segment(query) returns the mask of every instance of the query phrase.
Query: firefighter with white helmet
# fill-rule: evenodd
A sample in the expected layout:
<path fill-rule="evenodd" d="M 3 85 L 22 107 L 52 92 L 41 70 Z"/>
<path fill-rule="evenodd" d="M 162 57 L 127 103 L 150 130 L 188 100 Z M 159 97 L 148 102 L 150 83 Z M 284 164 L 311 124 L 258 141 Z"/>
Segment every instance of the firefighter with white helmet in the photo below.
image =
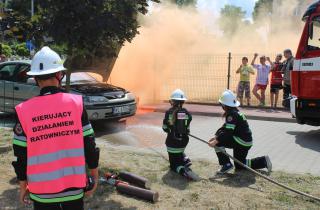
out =
<path fill-rule="evenodd" d="M 76 209 L 84 209 L 83 198 L 85 191 L 87 195 L 92 195 L 97 186 L 97 182 L 92 184 L 88 188 L 87 181 L 86 167 L 88 168 L 94 180 L 98 181 L 98 172 L 99 148 L 96 148 L 94 132 L 90 123 L 80 95 L 64 93 L 60 88 L 64 69 L 63 62 L 59 55 L 48 47 L 43 47 L 34 57 L 31 64 L 31 69 L 27 74 L 34 77 L 40 89 L 40 95 L 30 99 L 16 106 L 17 122 L 14 128 L 14 137 L 13 144 L 14 154 L 18 159 L 12 163 L 20 184 L 20 202 L 24 204 L 31 204 L 28 197 L 33 201 L 35 210 Z"/>
<path fill-rule="evenodd" d="M 177 88 L 171 95 L 170 100 L 171 108 L 165 113 L 165 117 L 163 121 L 163 129 L 167 134 L 166 142 L 167 150 L 169 158 L 170 166 L 171 170 L 191 180 L 198 180 L 197 175 L 190 170 L 191 161 L 184 153 L 189 141 L 188 135 L 190 131 L 190 124 L 192 120 L 192 115 L 182 106 L 187 99 L 183 91 Z"/>
<path fill-rule="evenodd" d="M 243 163 L 254 169 L 260 169 L 267 168 L 270 173 L 272 169 L 272 165 L 269 157 L 265 156 L 252 159 L 246 159 L 249 151 L 252 146 L 253 139 L 252 138 L 252 133 L 249 127 L 246 117 L 236 108 L 240 106 L 240 103 L 233 92 L 229 90 L 225 90 L 219 100 L 219 102 L 225 112 L 224 115 L 226 121 L 220 129 L 216 133 L 215 137 L 208 142 L 211 147 L 218 147 L 222 150 L 226 150 L 224 149 L 227 148 L 233 149 L 234 153 L 234 157 L 239 160 Z M 223 174 L 233 169 L 233 164 L 231 163 L 229 158 L 218 150 L 216 152 L 221 168 L 218 173 Z M 235 163 L 235 166 L 237 170 L 243 169 L 239 164 Z"/>

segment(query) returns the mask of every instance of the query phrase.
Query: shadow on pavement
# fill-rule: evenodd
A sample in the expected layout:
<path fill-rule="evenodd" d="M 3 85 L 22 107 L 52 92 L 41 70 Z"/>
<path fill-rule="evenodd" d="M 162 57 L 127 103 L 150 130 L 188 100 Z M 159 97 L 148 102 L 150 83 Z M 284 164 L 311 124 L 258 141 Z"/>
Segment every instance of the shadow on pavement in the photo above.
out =
<path fill-rule="evenodd" d="M 288 131 L 287 133 L 291 135 L 294 135 L 296 139 L 295 142 L 302 147 L 310 149 L 315 151 L 320 152 L 320 130 L 311 130 L 313 131 L 306 132 Z"/>
<path fill-rule="evenodd" d="M 117 194 L 115 187 L 105 184 L 99 184 L 97 190 L 92 198 L 85 198 L 85 209 L 89 209 L 92 210 L 97 209 L 101 210 L 108 209 L 115 209 L 132 210 L 136 210 L 139 208 L 135 207 L 130 207 L 126 208 L 119 202 L 109 198 L 113 193 Z M 123 195 L 118 195 L 121 196 Z"/>
<path fill-rule="evenodd" d="M 189 184 L 190 181 L 180 175 L 176 173 L 175 173 L 169 169 L 165 175 L 162 178 L 163 183 L 173 188 L 180 190 L 185 190 Z"/>
<path fill-rule="evenodd" d="M 15 126 L 16 121 L 15 116 L 14 114 L 4 113 L 0 112 L 0 127 L 13 128 L 14 124 Z"/>
<path fill-rule="evenodd" d="M 116 121 L 117 120 L 113 120 L 111 121 L 95 121 L 91 122 L 94 130 L 95 131 L 95 135 L 96 137 L 100 137 L 105 135 L 117 133 L 122 131 L 126 130 L 126 120 Z"/>
<path fill-rule="evenodd" d="M 0 209 L 11 209 L 26 210 L 30 210 L 33 208 L 29 208 L 22 206 L 19 202 L 19 191 L 17 187 L 13 189 L 11 189 L 5 190 L 0 196 Z"/>
<path fill-rule="evenodd" d="M 89 198 L 85 198 L 85 209 L 91 209 L 89 210 L 97 209 L 101 210 L 108 209 L 115 209 L 132 210 L 136 210 L 139 208 L 135 207 L 130 207 L 126 208 L 119 202 L 113 200 L 109 198 L 112 193 L 116 193 L 114 188 L 110 186 L 100 185 L 99 184 L 98 188 L 93 197 Z M 24 206 L 20 204 L 18 199 L 19 197 L 19 192 L 18 185 L 15 181 L 15 183 L 17 187 L 13 189 L 9 189 L 4 191 L 0 196 L 0 209 L 10 209 L 25 210 L 29 210 L 33 209 L 33 205 L 32 204 L 29 208 Z"/>
<path fill-rule="evenodd" d="M 214 183 L 216 183 L 230 187 L 237 188 L 241 188 L 248 187 L 256 183 L 256 175 L 255 175 L 248 171 L 242 171 L 234 174 L 227 174 L 220 176 L 211 177 L 209 180 Z"/>

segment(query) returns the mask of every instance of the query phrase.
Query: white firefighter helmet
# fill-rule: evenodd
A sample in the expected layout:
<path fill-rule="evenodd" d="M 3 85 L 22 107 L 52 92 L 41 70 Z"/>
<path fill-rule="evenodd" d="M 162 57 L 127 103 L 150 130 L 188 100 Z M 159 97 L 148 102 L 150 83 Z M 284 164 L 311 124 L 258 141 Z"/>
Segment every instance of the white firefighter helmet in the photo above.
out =
<path fill-rule="evenodd" d="M 171 95 L 170 99 L 172 100 L 181 101 L 186 101 L 187 99 L 183 91 L 179 89 L 176 89 Z"/>
<path fill-rule="evenodd" d="M 237 101 L 237 99 L 234 93 L 230 90 L 227 90 L 223 92 L 222 95 L 219 100 L 220 103 L 226 106 L 233 107 L 239 107 L 241 102 Z"/>
<path fill-rule="evenodd" d="M 59 55 L 54 51 L 49 48 L 50 47 L 44 46 L 41 50 L 37 52 L 32 60 L 31 66 L 31 70 L 26 73 L 31 76 L 37 76 L 51 74 L 62 71 L 66 70 L 67 69 L 63 66 L 63 62 Z"/>

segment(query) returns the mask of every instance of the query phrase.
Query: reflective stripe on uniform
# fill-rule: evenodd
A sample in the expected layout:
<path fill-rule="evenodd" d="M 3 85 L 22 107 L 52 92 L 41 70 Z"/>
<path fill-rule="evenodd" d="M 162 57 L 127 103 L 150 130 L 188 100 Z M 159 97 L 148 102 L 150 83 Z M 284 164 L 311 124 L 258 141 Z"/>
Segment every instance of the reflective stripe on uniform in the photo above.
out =
<path fill-rule="evenodd" d="M 83 126 L 83 134 L 84 138 L 86 136 L 90 136 L 88 135 L 94 134 L 94 131 L 91 124 L 87 124 L 89 125 Z"/>
<path fill-rule="evenodd" d="M 16 145 L 24 147 L 27 147 L 27 140 L 25 136 L 19 136 L 15 134 L 14 133 L 13 144 Z"/>
<path fill-rule="evenodd" d="M 234 130 L 236 126 L 237 125 L 231 124 L 226 123 L 225 126 L 225 128 Z"/>
<path fill-rule="evenodd" d="M 254 144 L 251 142 L 246 142 L 244 141 L 240 138 L 236 136 L 233 136 L 234 140 L 239 144 L 246 147 L 250 147 Z"/>
<path fill-rule="evenodd" d="M 167 152 L 172 153 L 183 153 L 185 150 L 185 148 L 175 148 L 167 147 Z"/>
<path fill-rule="evenodd" d="M 222 151 L 226 152 L 225 147 L 216 147 L 214 148 L 216 153 L 221 153 Z"/>
<path fill-rule="evenodd" d="M 246 165 L 251 168 L 251 159 L 247 159 L 246 161 Z"/>
<path fill-rule="evenodd" d="M 242 113 L 239 113 L 243 120 L 246 121 L 247 120 L 246 116 Z"/>
<path fill-rule="evenodd" d="M 176 172 L 179 173 L 180 173 L 181 170 L 184 169 L 184 166 L 179 166 L 178 168 L 177 166 Z"/>
<path fill-rule="evenodd" d="M 79 157 L 84 156 L 84 150 L 82 147 L 81 149 L 77 149 L 63 150 L 56 152 L 44 155 L 35 156 L 31 157 L 28 158 L 28 166 L 29 166 L 46 163 L 56 161 L 64 158 Z"/>
<path fill-rule="evenodd" d="M 75 175 L 79 175 L 84 174 L 86 173 L 85 168 L 84 166 L 81 166 L 77 167 L 67 167 L 62 169 L 47 173 L 43 173 L 28 175 L 28 182 L 39 182 L 55 180 L 66 176 Z"/>
<path fill-rule="evenodd" d="M 27 139 L 26 136 L 19 136 L 15 134 L 14 135 L 14 139 L 21 141 L 25 141 L 26 143 Z"/>
<path fill-rule="evenodd" d="M 78 195 L 82 193 L 83 193 L 83 189 L 79 189 L 75 190 L 72 190 L 64 192 L 52 194 L 33 194 L 39 198 L 45 199 L 60 198 L 70 196 Z"/>
<path fill-rule="evenodd" d="M 17 139 L 13 139 L 13 144 L 19 146 L 23 147 L 27 147 L 27 142 L 18 140 Z"/>
<path fill-rule="evenodd" d="M 30 193 L 30 198 L 38 202 L 45 203 L 54 203 L 71 201 L 81 199 L 84 195 L 83 190 L 75 190 L 77 191 L 72 191 L 64 193 L 55 194 L 49 195 L 51 194 L 45 195 L 39 195 Z M 79 193 L 76 193 L 77 192 Z M 49 197 L 50 196 L 52 197 Z"/>

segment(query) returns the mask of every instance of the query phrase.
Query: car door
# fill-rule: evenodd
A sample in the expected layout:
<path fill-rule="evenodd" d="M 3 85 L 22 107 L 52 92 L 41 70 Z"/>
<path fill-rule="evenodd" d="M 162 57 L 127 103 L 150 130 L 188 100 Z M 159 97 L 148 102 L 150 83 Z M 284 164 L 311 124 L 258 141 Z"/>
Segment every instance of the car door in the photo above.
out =
<path fill-rule="evenodd" d="M 30 80 L 31 77 L 27 75 L 27 73 L 30 69 L 30 65 L 28 64 L 19 64 L 16 69 L 15 72 L 13 80 L 14 82 L 13 92 L 14 96 L 14 104 L 16 105 L 33 97 L 39 95 L 40 89 L 39 91 L 39 87 L 33 82 L 29 82 L 33 80 Z"/>
<path fill-rule="evenodd" d="M 15 71 L 17 67 L 17 63 L 7 63 L 9 64 L 4 64 L 0 66 L 0 89 L 1 87 L 0 94 L 0 99 L 1 97 L 0 106 L 0 111 L 5 112 L 14 112 L 14 94 L 13 90 L 14 88 L 14 84 L 13 79 Z"/>

